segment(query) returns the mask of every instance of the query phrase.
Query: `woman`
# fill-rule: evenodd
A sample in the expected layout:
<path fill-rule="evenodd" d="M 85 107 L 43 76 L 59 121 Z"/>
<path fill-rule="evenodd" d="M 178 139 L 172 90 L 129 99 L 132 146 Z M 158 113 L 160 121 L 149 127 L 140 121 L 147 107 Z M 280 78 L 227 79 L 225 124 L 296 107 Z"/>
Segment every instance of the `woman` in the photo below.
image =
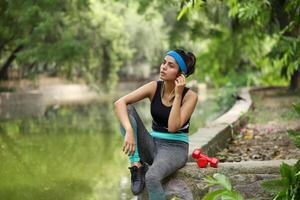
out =
<path fill-rule="evenodd" d="M 143 189 L 145 185 L 148 191 L 149 199 L 154 200 L 165 199 L 161 181 L 166 177 L 182 167 L 186 164 L 188 157 L 188 150 L 189 146 L 188 142 L 189 122 L 197 102 L 197 94 L 185 86 L 185 78 L 194 72 L 196 59 L 193 53 L 177 49 L 176 50 L 167 52 L 160 67 L 160 80 L 151 82 L 146 84 L 115 102 L 115 111 L 121 123 L 121 132 L 124 137 L 123 152 L 128 155 L 131 163 L 131 167 L 129 167 L 131 174 L 131 189 L 134 195 L 139 194 Z M 153 130 L 149 133 L 144 126 L 140 118 L 132 104 L 147 97 L 151 103 L 152 127 Z"/>

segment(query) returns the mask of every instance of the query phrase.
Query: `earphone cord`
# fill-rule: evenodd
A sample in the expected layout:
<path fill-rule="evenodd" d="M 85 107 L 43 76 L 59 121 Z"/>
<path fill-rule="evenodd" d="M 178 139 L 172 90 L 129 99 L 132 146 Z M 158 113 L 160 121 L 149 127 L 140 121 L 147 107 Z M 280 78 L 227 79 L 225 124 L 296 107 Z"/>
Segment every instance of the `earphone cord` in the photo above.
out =
<path fill-rule="evenodd" d="M 168 100 L 170 103 L 173 98 L 174 100 L 174 96 L 172 99 L 169 99 L 170 97 L 173 93 L 175 89 L 175 86 L 174 88 L 171 92 L 167 99 L 168 99 Z M 163 84 L 161 95 L 161 100 L 163 97 L 164 89 L 165 85 L 164 87 L 164 81 Z"/>

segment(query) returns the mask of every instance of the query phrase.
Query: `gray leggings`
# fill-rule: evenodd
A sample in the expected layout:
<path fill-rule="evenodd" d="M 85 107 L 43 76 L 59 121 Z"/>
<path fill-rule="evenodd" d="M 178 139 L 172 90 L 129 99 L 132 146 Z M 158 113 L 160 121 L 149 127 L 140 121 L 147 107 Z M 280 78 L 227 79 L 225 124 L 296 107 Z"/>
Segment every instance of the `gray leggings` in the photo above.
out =
<path fill-rule="evenodd" d="M 177 170 L 183 167 L 186 163 L 188 159 L 188 154 L 189 144 L 182 141 L 162 139 L 152 137 L 146 129 L 138 114 L 135 109 L 132 105 L 128 105 L 127 109 L 130 122 L 134 131 L 135 139 L 137 145 L 136 150 L 141 161 L 145 162 L 150 165 L 148 170 L 145 176 L 146 186 L 148 191 L 149 199 L 152 200 L 161 200 L 165 199 L 165 197 L 161 181 L 166 177 L 170 175 Z M 121 132 L 124 137 L 125 131 L 121 125 Z"/>

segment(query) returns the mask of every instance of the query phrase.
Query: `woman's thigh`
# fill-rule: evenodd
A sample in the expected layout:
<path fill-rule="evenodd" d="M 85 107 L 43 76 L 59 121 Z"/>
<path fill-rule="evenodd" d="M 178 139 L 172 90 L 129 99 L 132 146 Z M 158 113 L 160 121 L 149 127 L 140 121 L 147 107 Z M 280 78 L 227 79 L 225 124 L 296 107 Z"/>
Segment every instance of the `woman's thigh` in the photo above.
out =
<path fill-rule="evenodd" d="M 154 157 L 153 163 L 149 168 L 148 173 L 147 171 L 148 176 L 153 176 L 160 180 L 161 180 L 181 168 L 185 165 L 188 159 L 188 144 L 184 142 L 178 141 L 174 141 L 159 139 L 155 139 L 157 150 L 157 152 Z"/>

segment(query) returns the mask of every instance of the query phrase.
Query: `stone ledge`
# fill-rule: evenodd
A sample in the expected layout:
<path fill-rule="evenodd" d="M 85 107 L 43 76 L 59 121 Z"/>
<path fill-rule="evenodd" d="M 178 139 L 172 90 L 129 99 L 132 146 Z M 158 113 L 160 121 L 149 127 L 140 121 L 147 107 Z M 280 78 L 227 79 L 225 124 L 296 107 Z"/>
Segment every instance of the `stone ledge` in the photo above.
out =
<path fill-rule="evenodd" d="M 229 178 L 234 189 L 242 193 L 246 200 L 254 197 L 258 200 L 266 200 L 271 198 L 269 194 L 260 187 L 260 183 L 265 180 L 277 178 L 279 177 L 279 168 L 281 163 L 284 162 L 290 165 L 296 164 L 297 160 L 273 160 L 269 161 L 250 161 L 226 163 L 220 163 L 218 168 L 199 168 L 196 163 L 187 162 L 186 166 L 179 170 L 171 176 L 163 180 L 163 186 L 167 199 L 171 199 L 175 196 L 183 200 L 200 200 L 208 192 L 216 188 L 217 187 L 207 188 L 204 180 L 207 176 L 211 176 L 215 173 L 221 173 L 225 175 Z M 138 196 L 138 199 L 143 200 L 148 199 L 146 189 L 142 194 Z"/>
<path fill-rule="evenodd" d="M 279 168 L 281 163 L 284 162 L 290 165 L 294 165 L 298 160 L 272 160 L 270 161 L 246 161 L 242 162 L 222 163 L 219 164 L 218 168 L 198 168 L 197 163 L 187 163 L 187 165 L 172 176 L 172 185 L 176 185 L 177 178 L 178 179 L 184 180 L 186 184 L 191 190 L 193 199 L 199 200 L 210 190 L 207 188 L 205 188 L 206 184 L 203 179 L 207 176 L 211 176 L 215 173 L 221 173 L 225 175 L 229 178 L 234 189 L 242 193 L 246 200 L 247 199 L 255 197 L 257 200 L 262 199 L 270 199 L 270 195 L 260 187 L 260 183 L 264 180 L 278 178 L 279 176 Z M 192 198 L 181 198 L 184 199 L 190 199 Z M 172 195 L 176 195 L 174 192 Z"/>
<path fill-rule="evenodd" d="M 196 163 L 189 162 L 183 168 L 179 170 L 179 172 L 184 174 L 188 174 L 192 175 L 189 177 L 203 177 L 204 175 L 216 173 L 221 173 L 228 174 L 229 171 L 232 175 L 243 173 L 242 174 L 248 173 L 251 174 L 257 173 L 264 174 L 278 174 L 279 172 L 279 167 L 282 162 L 284 162 L 290 165 L 294 165 L 297 161 L 296 159 L 292 159 L 290 160 L 281 160 L 259 161 L 251 161 L 233 162 L 219 163 L 218 168 L 206 167 L 208 168 L 199 168 Z"/>
<path fill-rule="evenodd" d="M 199 148 L 210 155 L 213 155 L 218 149 L 222 149 L 226 144 L 227 142 L 232 136 L 233 127 L 237 127 L 241 124 L 244 123 L 242 118 L 244 114 L 248 112 L 252 104 L 252 101 L 249 92 L 250 88 L 242 88 L 238 95 L 240 97 L 239 101 L 238 99 L 231 109 L 221 116 L 215 120 L 211 122 L 204 128 L 200 128 L 197 132 L 190 136 L 189 156 L 189 160 L 191 160 L 191 155 L 194 149 Z"/>

